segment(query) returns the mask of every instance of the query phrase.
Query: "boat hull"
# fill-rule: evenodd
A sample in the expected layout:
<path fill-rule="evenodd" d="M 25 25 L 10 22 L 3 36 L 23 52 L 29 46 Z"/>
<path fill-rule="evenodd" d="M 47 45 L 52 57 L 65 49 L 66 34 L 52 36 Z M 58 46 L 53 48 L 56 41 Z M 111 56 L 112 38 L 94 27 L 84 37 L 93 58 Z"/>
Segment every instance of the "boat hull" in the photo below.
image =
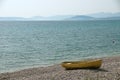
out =
<path fill-rule="evenodd" d="M 91 60 L 79 61 L 75 61 L 67 62 L 63 62 L 61 65 L 66 69 L 95 69 L 100 68 L 101 64 L 102 64 L 102 60 L 98 59 L 100 60 Z"/>

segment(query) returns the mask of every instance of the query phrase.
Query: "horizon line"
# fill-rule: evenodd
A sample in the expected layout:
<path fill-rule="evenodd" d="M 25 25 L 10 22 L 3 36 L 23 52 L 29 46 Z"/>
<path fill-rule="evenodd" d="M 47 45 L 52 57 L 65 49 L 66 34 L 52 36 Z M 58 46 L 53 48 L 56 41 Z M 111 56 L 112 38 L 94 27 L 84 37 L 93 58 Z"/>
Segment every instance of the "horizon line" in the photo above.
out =
<path fill-rule="evenodd" d="M 86 14 L 64 14 L 52 15 L 46 16 L 36 15 L 27 17 L 23 16 L 0 16 L 1 17 L 11 17 L 18 18 L 16 17 L 21 18 L 31 18 L 38 17 L 45 18 L 53 17 L 57 16 L 55 17 L 60 16 L 78 16 L 76 15 L 80 16 L 78 15 L 84 16 L 88 16 L 96 14 L 107 14 L 105 13 L 109 14 L 113 14 L 120 13 L 120 11 L 118 12 L 99 12 Z"/>

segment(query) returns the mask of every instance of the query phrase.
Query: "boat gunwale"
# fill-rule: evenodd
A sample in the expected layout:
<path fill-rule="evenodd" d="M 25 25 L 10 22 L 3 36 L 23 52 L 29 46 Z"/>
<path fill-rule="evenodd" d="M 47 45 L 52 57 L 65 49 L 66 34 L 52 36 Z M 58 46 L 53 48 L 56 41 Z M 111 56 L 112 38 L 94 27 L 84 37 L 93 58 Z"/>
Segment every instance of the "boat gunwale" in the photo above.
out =
<path fill-rule="evenodd" d="M 97 59 L 93 60 L 87 60 L 75 61 L 66 61 L 61 63 L 63 64 L 67 64 L 71 63 L 71 64 L 84 63 L 88 63 L 98 61 L 103 61 L 100 59 Z"/>

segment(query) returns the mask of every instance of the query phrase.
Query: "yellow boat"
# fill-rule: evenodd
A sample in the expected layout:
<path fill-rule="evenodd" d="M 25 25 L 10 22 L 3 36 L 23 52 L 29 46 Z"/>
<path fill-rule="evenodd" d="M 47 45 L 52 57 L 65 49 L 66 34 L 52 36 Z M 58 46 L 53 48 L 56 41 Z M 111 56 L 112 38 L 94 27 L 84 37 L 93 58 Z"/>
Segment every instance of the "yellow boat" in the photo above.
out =
<path fill-rule="evenodd" d="M 75 61 L 63 62 L 61 65 L 66 69 L 95 69 L 100 68 L 101 64 L 102 64 L 102 60 L 100 59 L 96 59 L 98 60 L 89 60 L 79 61 Z"/>

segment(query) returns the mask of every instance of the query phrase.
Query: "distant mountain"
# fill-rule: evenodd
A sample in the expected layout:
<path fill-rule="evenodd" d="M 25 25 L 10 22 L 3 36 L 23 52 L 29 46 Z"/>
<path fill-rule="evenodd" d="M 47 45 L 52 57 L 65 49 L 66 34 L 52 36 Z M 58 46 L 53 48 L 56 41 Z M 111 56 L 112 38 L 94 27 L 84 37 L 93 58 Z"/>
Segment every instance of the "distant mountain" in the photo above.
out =
<path fill-rule="evenodd" d="M 42 20 L 46 17 L 38 16 L 33 16 L 35 17 L 27 18 L 29 20 Z"/>
<path fill-rule="evenodd" d="M 103 13 L 99 13 L 84 15 L 63 15 L 51 16 L 45 17 L 39 16 L 35 16 L 30 18 L 16 17 L 0 17 L 0 21 L 43 21 L 52 20 L 57 21 L 66 20 L 64 21 L 71 20 L 75 20 L 73 21 L 77 20 L 75 21 L 79 20 L 77 21 L 82 20 L 120 20 L 120 13 L 105 13 L 101 12 Z"/>
<path fill-rule="evenodd" d="M 94 20 L 94 17 L 82 15 L 76 15 L 78 16 L 74 16 L 66 20 Z"/>
<path fill-rule="evenodd" d="M 65 20 L 65 19 L 73 17 L 73 15 L 59 15 L 55 16 L 48 17 L 48 19 L 49 19 L 52 20 L 50 19 L 55 20 Z"/>
<path fill-rule="evenodd" d="M 18 21 L 40 21 L 45 20 L 43 21 L 52 20 L 65 20 L 65 19 L 73 17 L 72 15 L 59 15 L 57 16 L 50 16 L 48 17 L 36 16 L 28 18 L 18 17 L 0 17 L 0 21 L 15 21 L 13 20 Z"/>
<path fill-rule="evenodd" d="M 106 18 L 98 18 L 95 20 L 120 20 L 120 17 L 108 17 Z"/>
<path fill-rule="evenodd" d="M 25 20 L 25 18 L 19 17 L 0 17 L 0 21 L 4 21 L 11 20 L 11 21 L 14 20 Z"/>
<path fill-rule="evenodd" d="M 97 18 L 102 18 L 115 17 L 120 17 L 120 12 L 116 13 L 106 13 L 102 12 L 100 13 L 89 14 L 86 16 L 89 16 Z"/>

